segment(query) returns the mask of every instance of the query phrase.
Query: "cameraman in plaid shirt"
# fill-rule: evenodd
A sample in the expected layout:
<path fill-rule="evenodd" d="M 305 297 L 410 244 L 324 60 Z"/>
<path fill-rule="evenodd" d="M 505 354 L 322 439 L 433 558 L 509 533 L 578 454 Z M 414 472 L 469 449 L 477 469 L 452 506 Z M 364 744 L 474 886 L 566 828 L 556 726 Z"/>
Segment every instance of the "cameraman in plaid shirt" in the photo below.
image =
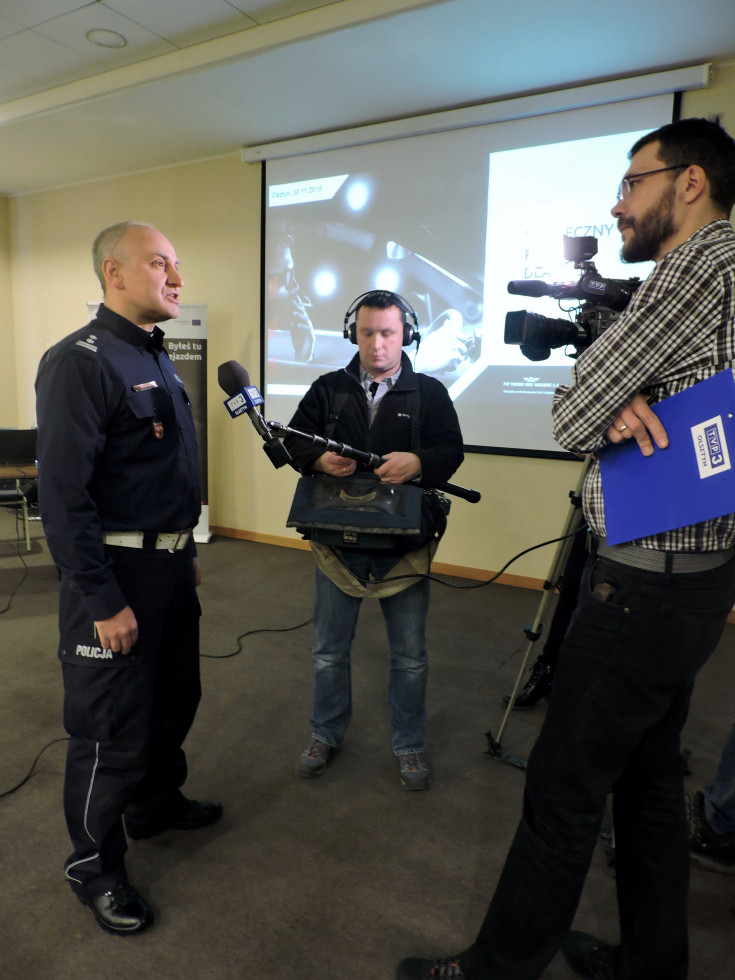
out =
<path fill-rule="evenodd" d="M 604 507 L 598 463 L 593 460 L 583 487 L 583 503 L 592 541 L 577 608 L 563 643 L 547 716 L 529 760 L 522 818 L 484 922 L 474 944 L 454 959 L 405 959 L 398 969 L 399 980 L 447 977 L 475 980 L 538 980 L 560 946 L 574 972 L 591 980 L 686 980 L 688 969 L 687 910 L 689 851 L 680 741 L 696 674 L 715 649 L 735 599 L 735 514 L 615 546 L 607 546 Z M 584 454 L 633 438 L 647 457 L 668 445 L 667 434 L 650 405 L 732 366 L 735 355 L 735 233 L 728 219 L 735 200 L 735 142 L 716 122 L 689 118 L 664 126 L 636 142 L 612 212 L 622 236 L 622 258 L 631 262 L 654 260 L 657 264 L 622 315 L 577 359 L 572 384 L 556 390 L 552 411 L 555 438 L 566 449 Z M 580 932 L 569 933 L 599 833 L 607 793 L 613 792 L 620 944 L 611 946 Z"/>

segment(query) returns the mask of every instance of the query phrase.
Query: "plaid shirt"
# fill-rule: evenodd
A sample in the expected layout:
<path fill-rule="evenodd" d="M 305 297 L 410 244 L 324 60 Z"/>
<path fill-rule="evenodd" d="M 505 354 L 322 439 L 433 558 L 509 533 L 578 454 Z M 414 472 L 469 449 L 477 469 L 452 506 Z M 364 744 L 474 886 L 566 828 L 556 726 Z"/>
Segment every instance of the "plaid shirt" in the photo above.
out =
<path fill-rule="evenodd" d="M 552 408 L 554 437 L 563 447 L 579 454 L 594 452 L 607 444 L 606 430 L 621 410 L 640 392 L 652 405 L 731 366 L 735 356 L 735 232 L 729 221 L 720 218 L 699 229 L 688 240 L 665 255 L 637 291 L 623 314 L 578 358 L 573 370 L 573 383 L 556 389 Z M 693 552 L 720 550 L 735 546 L 735 513 L 635 541 L 638 546 L 668 551 Z M 583 486 L 583 509 L 592 532 L 605 538 L 606 528 L 599 463 L 593 459 Z"/>

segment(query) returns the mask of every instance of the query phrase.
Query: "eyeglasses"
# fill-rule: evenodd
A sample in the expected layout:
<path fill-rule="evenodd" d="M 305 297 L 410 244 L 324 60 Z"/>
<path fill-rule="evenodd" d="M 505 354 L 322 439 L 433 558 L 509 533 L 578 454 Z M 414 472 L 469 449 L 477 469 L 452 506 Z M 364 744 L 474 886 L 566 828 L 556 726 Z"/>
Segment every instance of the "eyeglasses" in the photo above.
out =
<path fill-rule="evenodd" d="M 658 173 L 679 169 L 686 169 L 690 164 L 684 165 L 674 165 L 635 174 L 630 174 L 620 182 L 617 193 L 617 200 L 621 201 L 627 198 L 630 194 L 634 186 L 634 182 L 646 176 Z"/>

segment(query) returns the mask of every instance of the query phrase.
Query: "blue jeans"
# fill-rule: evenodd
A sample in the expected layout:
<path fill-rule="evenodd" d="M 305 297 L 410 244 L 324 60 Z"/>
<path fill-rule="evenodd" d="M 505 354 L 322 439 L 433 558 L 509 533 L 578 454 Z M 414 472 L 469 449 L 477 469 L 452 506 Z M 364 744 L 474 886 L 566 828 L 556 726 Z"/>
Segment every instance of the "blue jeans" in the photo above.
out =
<path fill-rule="evenodd" d="M 390 649 L 390 665 L 388 691 L 388 710 L 391 727 L 393 752 L 397 755 L 411 751 L 423 751 L 425 744 L 426 716 L 425 697 L 428 669 L 425 635 L 425 623 L 429 602 L 429 579 L 420 579 L 398 594 L 379 599 L 386 625 Z M 341 745 L 352 715 L 351 665 L 350 652 L 362 599 L 345 594 L 317 568 L 315 583 L 314 645 L 313 649 L 314 701 L 311 722 L 314 736 L 334 747 Z M 388 577 L 396 557 L 342 553 L 352 570 L 360 579 Z"/>
<path fill-rule="evenodd" d="M 598 836 L 607 794 L 612 790 L 616 846 L 616 878 L 624 980 L 686 980 L 688 959 L 687 908 L 689 858 L 680 739 L 696 674 L 716 646 L 735 598 L 735 561 L 701 573 L 668 575 L 643 571 L 604 559 L 589 559 L 581 582 L 579 602 L 564 641 L 546 719 L 529 759 L 522 817 L 493 898 L 475 944 L 461 956 L 471 980 L 538 980 L 571 927 Z M 616 590 L 608 602 L 592 591 L 604 582 Z M 600 937 L 614 942 L 614 935 Z"/>
<path fill-rule="evenodd" d="M 708 823 L 712 830 L 718 833 L 735 833 L 735 721 L 725 744 L 713 783 L 704 789 L 704 812 Z"/>

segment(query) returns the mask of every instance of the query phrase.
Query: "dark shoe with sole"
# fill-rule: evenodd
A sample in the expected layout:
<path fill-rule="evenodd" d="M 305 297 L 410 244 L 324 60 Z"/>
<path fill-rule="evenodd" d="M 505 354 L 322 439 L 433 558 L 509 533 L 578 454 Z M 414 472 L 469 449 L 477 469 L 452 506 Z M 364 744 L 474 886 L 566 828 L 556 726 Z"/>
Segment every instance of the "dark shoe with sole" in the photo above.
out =
<path fill-rule="evenodd" d="M 325 770 L 330 759 L 339 752 L 341 747 L 335 747 L 313 736 L 310 743 L 299 758 L 296 765 L 296 773 L 307 778 L 313 778 L 322 774 Z"/>
<path fill-rule="evenodd" d="M 515 710 L 525 710 L 535 707 L 541 700 L 549 697 L 551 692 L 553 677 L 552 670 L 545 664 L 537 660 L 533 666 L 528 680 L 517 696 L 513 706 Z M 511 694 L 507 693 L 503 698 L 505 705 L 510 702 Z"/>
<path fill-rule="evenodd" d="M 108 933 L 116 935 L 128 935 L 139 933 L 153 922 L 153 916 L 149 907 L 139 894 L 128 884 L 121 884 L 100 896 L 93 898 L 76 895 L 83 904 L 89 906 L 99 926 Z"/>
<path fill-rule="evenodd" d="M 735 874 L 735 833 L 718 833 L 711 829 L 704 812 L 704 794 L 699 790 L 688 802 L 688 815 L 690 850 L 692 858 L 701 864 L 713 870 L 725 873 Z"/>
<path fill-rule="evenodd" d="M 572 970 L 586 980 L 619 980 L 620 946 L 614 946 L 603 943 L 592 936 L 582 932 L 572 931 L 568 935 L 561 948 L 562 954 Z"/>
<path fill-rule="evenodd" d="M 439 977 L 445 977 L 449 980 L 467 980 L 467 975 L 462 969 L 457 956 L 449 956 L 436 960 L 425 960 L 418 956 L 412 956 L 405 960 L 401 960 L 396 971 L 396 980 L 435 980 Z"/>
<path fill-rule="evenodd" d="M 398 755 L 399 772 L 402 785 L 406 790 L 417 791 L 430 789 L 431 780 L 431 771 L 425 760 L 423 752 L 409 752 Z"/>
<path fill-rule="evenodd" d="M 182 796 L 178 804 L 172 809 L 167 809 L 145 821 L 138 821 L 125 816 L 125 826 L 128 837 L 135 840 L 151 838 L 169 829 L 190 830 L 197 830 L 210 826 L 219 820 L 224 812 L 221 803 L 210 801 L 199 801 L 186 799 Z"/>
<path fill-rule="evenodd" d="M 467 975 L 463 971 L 457 957 L 450 957 L 431 960 L 422 958 L 412 958 L 404 959 L 397 967 L 397 980 L 436 980 L 436 978 L 448 978 L 448 980 L 466 980 Z"/>

